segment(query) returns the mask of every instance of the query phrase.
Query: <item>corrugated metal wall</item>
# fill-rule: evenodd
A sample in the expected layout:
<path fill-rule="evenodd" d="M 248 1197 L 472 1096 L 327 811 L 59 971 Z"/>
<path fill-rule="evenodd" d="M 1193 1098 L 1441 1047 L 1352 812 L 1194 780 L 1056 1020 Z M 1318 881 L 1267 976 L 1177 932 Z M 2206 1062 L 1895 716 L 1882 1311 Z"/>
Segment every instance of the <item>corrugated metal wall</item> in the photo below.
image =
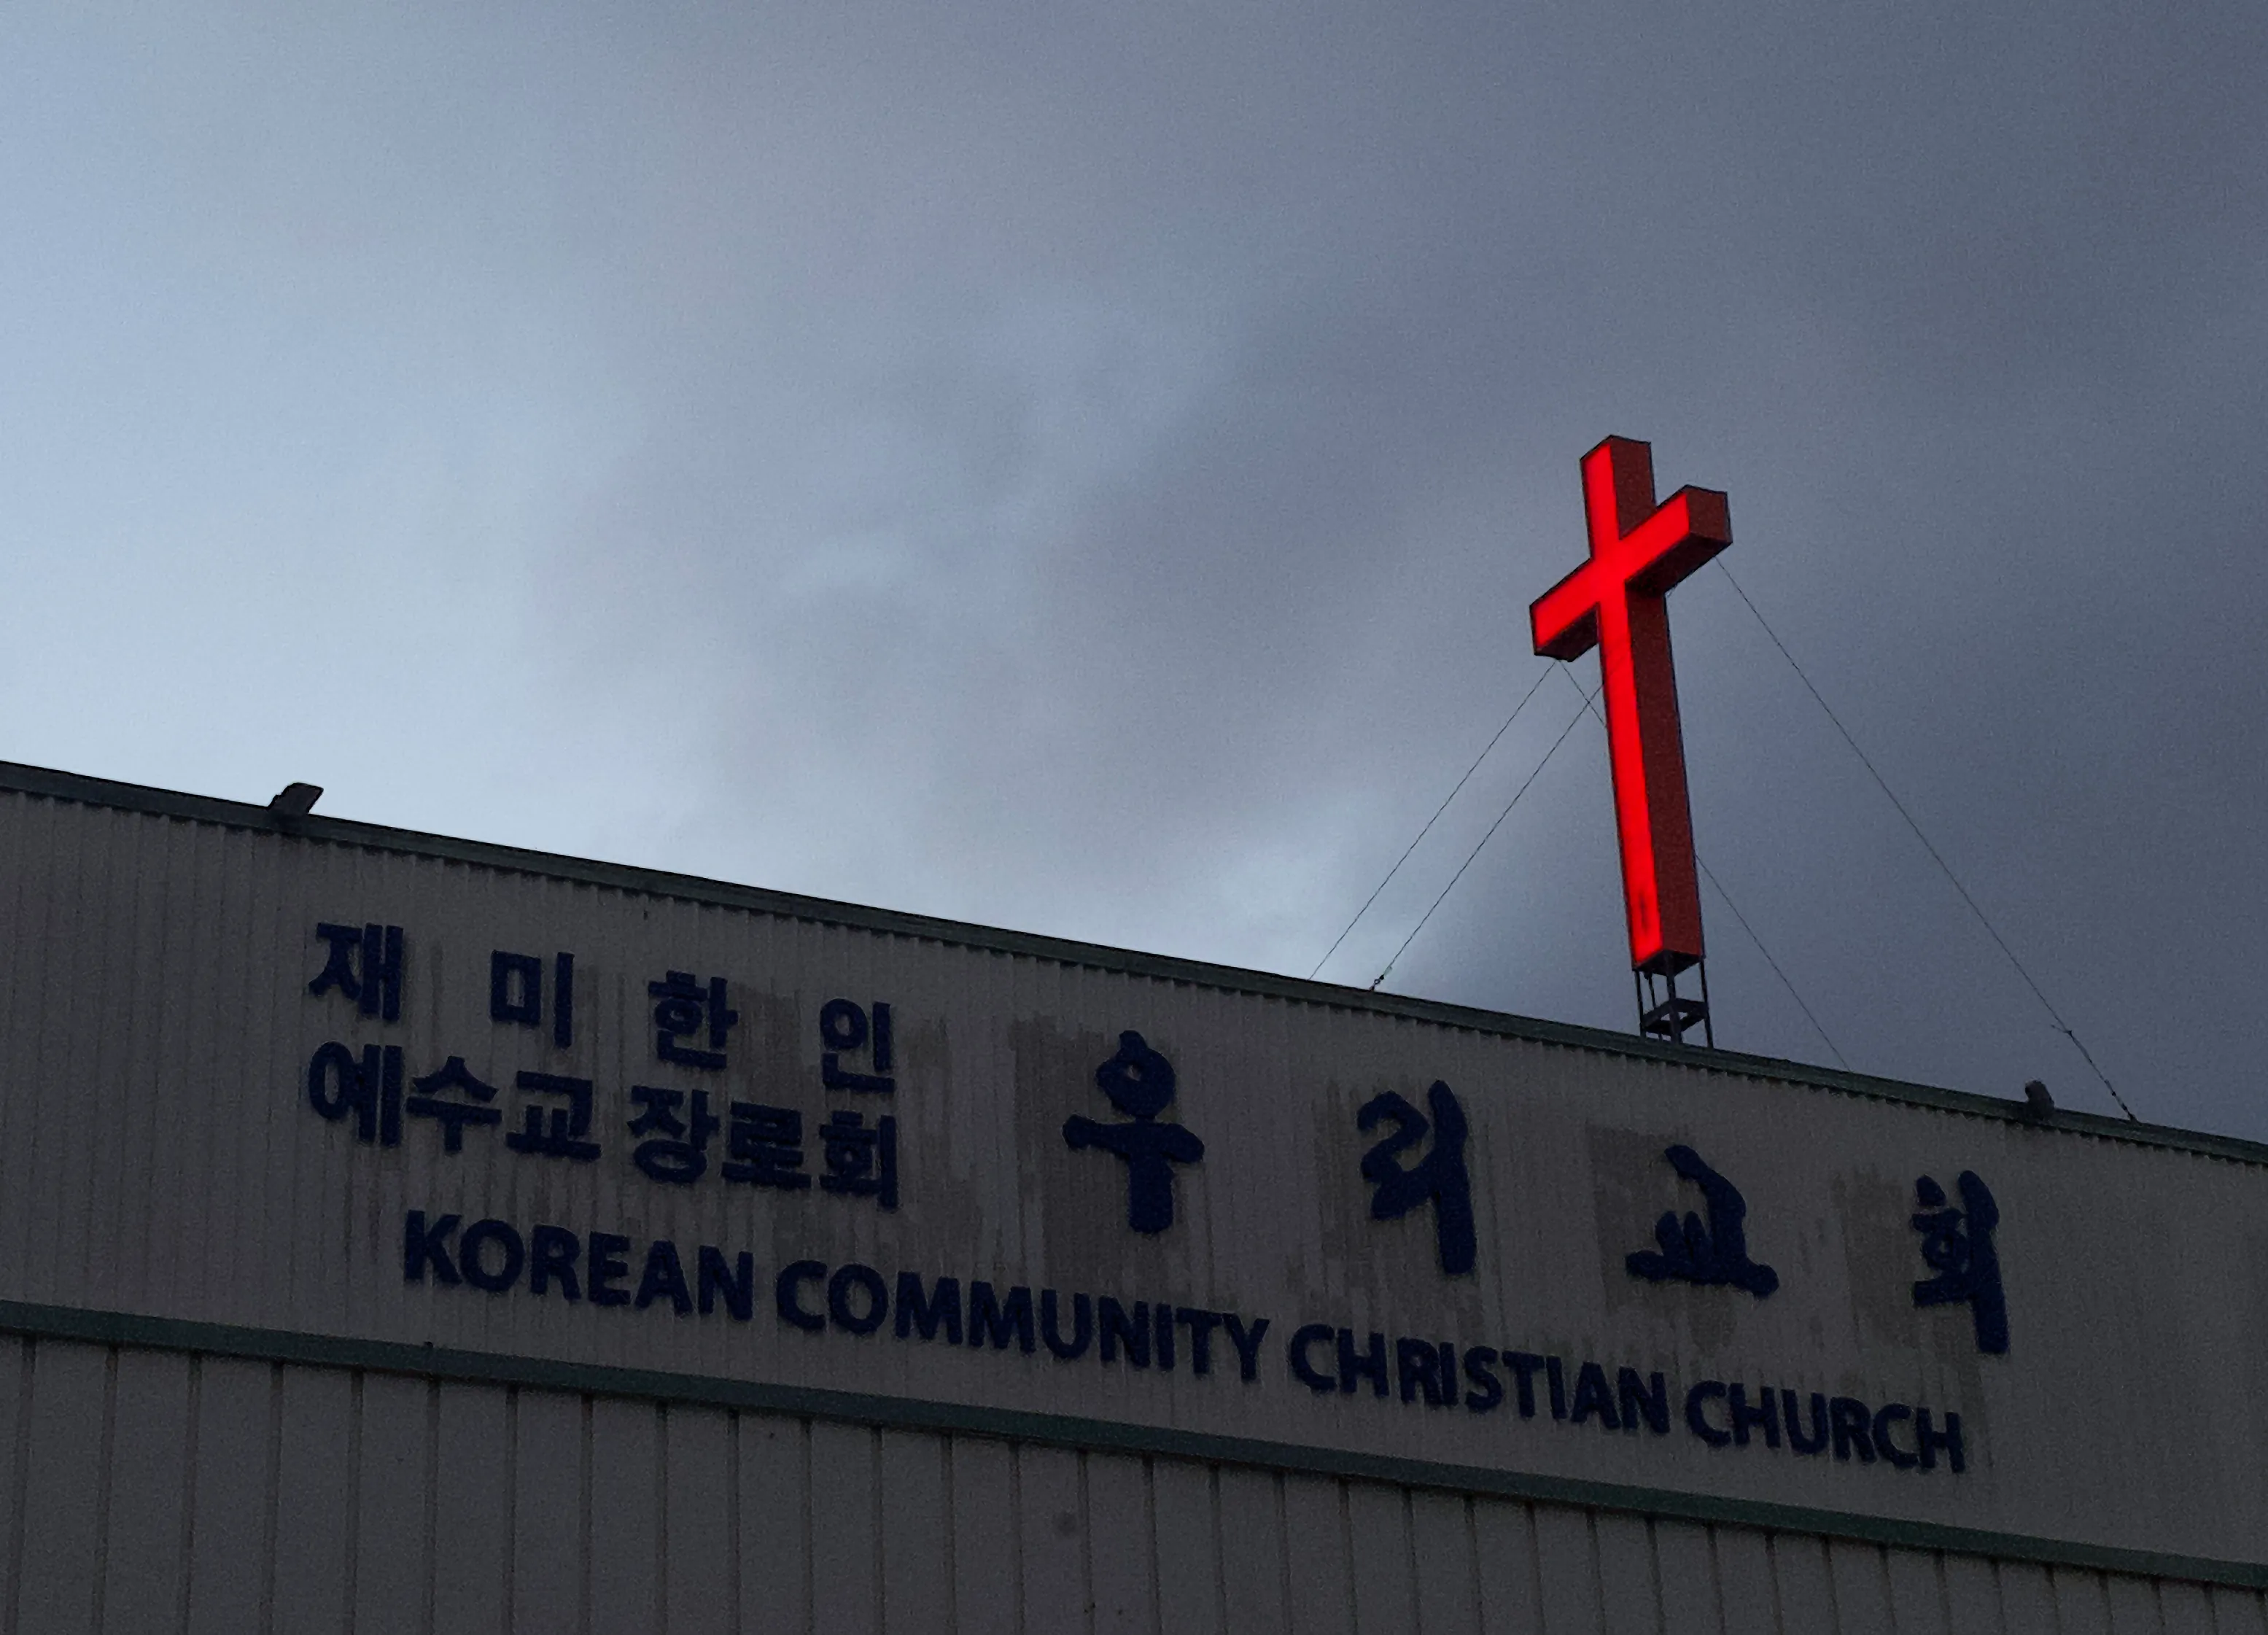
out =
<path fill-rule="evenodd" d="M 658 1373 L 1206 1435 L 2007 1535 L 2015 1539 L 2268 1565 L 2268 1151 L 2116 1126 L 2033 1125 L 2001 1104 L 1884 1086 L 1824 1087 L 1739 1058 L 1649 1061 L 1603 1033 L 1552 1043 L 1476 1012 L 1443 1021 L 1316 984 L 1275 998 L 1216 980 L 1229 975 L 1053 944 L 1024 953 L 823 917 L 668 894 L 666 880 L 610 886 L 433 854 L 426 836 L 312 837 L 0 794 L 0 1301 Z M 533 1278 L 499 1295 L 403 1271 L 409 1212 L 600 1232 L 751 1253 L 764 1284 L 804 1259 L 1271 1315 L 1270 1359 L 1248 1390 L 1222 1370 L 1069 1366 L 983 1348 L 811 1334 L 772 1316 L 690 1321 L 535 1294 Z M 1434 1413 L 1300 1386 L 1282 1349 L 1303 1322 L 1661 1371 L 1674 1402 L 1701 1381 L 1748 1381 L 1962 1414 L 1970 1473 L 1866 1471 L 1833 1459 L 1724 1456 L 1686 1432 L 1599 1436 L 1513 1413 Z M 631 1160 L 632 1089 L 655 1067 L 650 981 L 670 968 L 730 974 L 740 1029 L 714 1094 L 826 1113 L 817 1017 L 828 995 L 887 996 L 897 1016 L 902 1208 L 737 1183 L 659 1184 Z M 390 1148 L 310 1105 L 307 1067 L 326 1042 L 401 1048 L 413 1079 L 459 1057 L 489 1086 L 533 1068 L 593 1079 L 604 1160 L 581 1166 L 516 1153 L 493 1128 L 454 1153 L 420 1119 Z M 1472 1116 L 1464 1154 L 1483 1249 L 1470 1278 L 1444 1276 L 1426 1208 L 1376 1222 L 1359 1112 L 1381 1087 L 1423 1101 L 1433 1076 L 1459 1086 Z M 1123 1027 L 1174 1046 L 1177 1111 L 1207 1151 L 1173 1181 L 1174 1230 L 1131 1232 L 1116 1162 L 1068 1148 L 1065 1114 L 1105 1111 L 1094 1075 Z M 1997 1247 L 2021 1338 L 2014 1357 L 1985 1359 L 1966 1312 L 1915 1307 L 1914 1177 L 1989 1175 L 2004 1223 Z M 1771 1302 L 1631 1278 L 1626 1260 L 1663 1212 L 1697 1201 L 1663 1160 L 1673 1141 L 1719 1156 L 1748 1189 L 1747 1234 L 1788 1282 Z M 402 1017 L 392 1025 L 310 983 L 328 966 L 319 924 L 379 919 L 407 927 Z M 578 974 L 572 1047 L 492 1015 L 491 952 L 573 950 Z"/>
<path fill-rule="evenodd" d="M 103 1631 L 448 1632 L 1044 1631 L 1591 1632 L 2028 1631 L 2268 1635 L 2261 1594 L 1254 1469 L 658 1403 L 51 1340 L 0 1339 L 0 1536 L 6 1538 L 4 1630 L 28 1635 Z"/>

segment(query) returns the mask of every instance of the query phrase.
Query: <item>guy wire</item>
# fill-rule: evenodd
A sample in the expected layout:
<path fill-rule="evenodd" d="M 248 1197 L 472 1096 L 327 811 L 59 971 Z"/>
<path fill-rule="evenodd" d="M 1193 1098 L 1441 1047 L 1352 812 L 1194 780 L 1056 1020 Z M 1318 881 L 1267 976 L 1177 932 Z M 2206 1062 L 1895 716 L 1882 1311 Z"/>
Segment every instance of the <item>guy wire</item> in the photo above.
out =
<path fill-rule="evenodd" d="M 1507 731 L 1548 678 L 1549 669 L 1540 674 L 1528 691 L 1396 861 L 1309 973 L 1313 981 L 1366 912 Z"/>
<path fill-rule="evenodd" d="M 1481 839 L 1369 986 L 1373 992 L 1380 987 L 1401 956 L 1425 925 L 1468 868 L 1544 769 L 1557 751 L 1583 718 L 1584 710 L 1580 708 Z M 1591 701 L 1586 695 L 1583 704 L 1587 708 Z"/>
<path fill-rule="evenodd" d="M 2049 1015 L 2055 1028 L 2068 1039 L 2131 1122 L 2140 1122 L 2077 1035 L 2066 1022 L 1912 815 L 1787 648 L 1719 556 L 1716 563 L 1790 667 L 1943 874 Z"/>

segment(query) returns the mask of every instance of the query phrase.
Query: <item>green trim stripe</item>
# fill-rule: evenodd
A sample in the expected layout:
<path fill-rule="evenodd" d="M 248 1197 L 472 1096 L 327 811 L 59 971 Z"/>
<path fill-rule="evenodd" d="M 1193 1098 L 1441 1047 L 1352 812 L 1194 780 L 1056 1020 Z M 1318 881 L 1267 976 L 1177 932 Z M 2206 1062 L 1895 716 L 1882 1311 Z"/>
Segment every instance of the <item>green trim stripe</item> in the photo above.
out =
<path fill-rule="evenodd" d="M 2268 1167 L 2268 1144 L 2062 1109 L 2036 1119 L 2018 1101 L 1735 1052 L 1668 1044 L 1633 1035 L 1259 972 L 807 897 L 703 879 L 324 817 L 282 818 L 267 807 L 0 762 L 0 792 L 275 835 L 289 843 L 319 843 L 430 858 L 901 937 L 1347 1011 L 1355 1011 L 1820 1089 L 2144 1146 L 2170 1149 Z"/>
<path fill-rule="evenodd" d="M 2235 1562 L 1657 1489 L 1462 1466 L 1064 1416 L 336 1337 L 239 1327 L 81 1308 L 0 1301 L 0 1334 L 292 1364 L 768 1412 L 905 1429 L 980 1435 L 1058 1447 L 1161 1455 L 1778 1531 L 1844 1538 L 1881 1545 L 2268 1590 L 2268 1562 Z"/>

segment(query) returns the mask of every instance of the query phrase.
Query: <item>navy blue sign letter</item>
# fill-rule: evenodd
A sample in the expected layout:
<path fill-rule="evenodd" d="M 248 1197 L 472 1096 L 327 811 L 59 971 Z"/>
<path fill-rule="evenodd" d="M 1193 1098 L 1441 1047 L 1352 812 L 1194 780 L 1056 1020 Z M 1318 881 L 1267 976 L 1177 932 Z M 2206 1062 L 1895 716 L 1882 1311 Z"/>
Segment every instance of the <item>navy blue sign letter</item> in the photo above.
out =
<path fill-rule="evenodd" d="M 1126 1162 L 1128 1175 L 1128 1223 L 1130 1229 L 1146 1234 L 1161 1233 L 1172 1225 L 1174 1211 L 1172 1164 L 1196 1162 L 1203 1157 L 1204 1143 L 1195 1133 L 1177 1124 L 1158 1124 L 1155 1117 L 1174 1097 L 1175 1078 L 1168 1059 L 1149 1048 L 1138 1031 L 1123 1031 L 1117 1054 L 1096 1069 L 1095 1082 L 1117 1108 L 1134 1122 L 1108 1125 L 1076 1115 L 1063 1126 L 1065 1141 L 1075 1151 L 1094 1146 L 1115 1153 Z"/>
<path fill-rule="evenodd" d="M 1375 1220 L 1393 1220 L 1430 1200 L 1434 1205 L 1438 1256 L 1444 1274 L 1462 1275 L 1474 1270 L 1476 1242 L 1464 1150 L 1469 1126 L 1460 1106 L 1446 1082 L 1436 1080 L 1427 1091 L 1433 1144 L 1425 1158 L 1404 1168 L 1397 1156 L 1424 1140 L 1429 1122 L 1397 1093 L 1388 1091 L 1374 1097 L 1359 1110 L 1357 1127 L 1366 1133 L 1382 1119 L 1392 1121 L 1395 1131 L 1363 1157 L 1360 1174 L 1374 1186 L 1370 1212 Z"/>
<path fill-rule="evenodd" d="M 2008 1328 L 1999 1268 L 1992 1235 L 1999 1219 L 1996 1202 L 1982 1180 L 1973 1172 L 1962 1171 L 1956 1180 L 1965 1209 L 1948 1208 L 1946 1193 L 1933 1179 L 1926 1175 L 1917 1180 L 1915 1195 L 1924 1212 L 1911 1216 L 1912 1227 L 1923 1234 L 1920 1248 L 1923 1258 L 1939 1275 L 1913 1284 L 1913 1303 L 1918 1307 L 1966 1302 L 1971 1307 L 1977 1346 L 1981 1353 L 2005 1354 L 2008 1349 Z"/>
<path fill-rule="evenodd" d="M 1776 1270 L 1749 1259 L 1744 1240 L 1745 1202 L 1735 1187 L 1707 1165 L 1692 1148 L 1677 1144 L 1666 1149 L 1665 1157 L 1680 1175 L 1701 1187 L 1707 1210 L 1706 1224 L 1689 1211 L 1681 1220 L 1675 1211 L 1663 1212 L 1654 1231 L 1660 1252 L 1635 1252 L 1625 1256 L 1630 1274 L 1652 1282 L 1683 1281 L 1702 1285 L 1729 1285 L 1764 1299 L 1780 1285 Z"/>

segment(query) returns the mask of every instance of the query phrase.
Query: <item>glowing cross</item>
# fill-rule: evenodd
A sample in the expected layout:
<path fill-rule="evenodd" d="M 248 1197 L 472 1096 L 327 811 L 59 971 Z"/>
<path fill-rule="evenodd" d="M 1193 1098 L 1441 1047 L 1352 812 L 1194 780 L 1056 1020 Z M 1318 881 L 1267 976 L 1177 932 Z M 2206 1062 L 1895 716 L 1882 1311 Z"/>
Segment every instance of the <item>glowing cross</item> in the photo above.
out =
<path fill-rule="evenodd" d="M 1727 497 L 1720 492 L 1687 487 L 1656 506 L 1649 444 L 1611 436 L 1582 458 L 1581 468 L 1591 557 L 1530 607 L 1535 652 L 1570 661 L 1596 644 L 1600 652 L 1632 969 L 1672 976 L 1704 958 L 1699 897 L 1665 594 L 1731 542 Z"/>

